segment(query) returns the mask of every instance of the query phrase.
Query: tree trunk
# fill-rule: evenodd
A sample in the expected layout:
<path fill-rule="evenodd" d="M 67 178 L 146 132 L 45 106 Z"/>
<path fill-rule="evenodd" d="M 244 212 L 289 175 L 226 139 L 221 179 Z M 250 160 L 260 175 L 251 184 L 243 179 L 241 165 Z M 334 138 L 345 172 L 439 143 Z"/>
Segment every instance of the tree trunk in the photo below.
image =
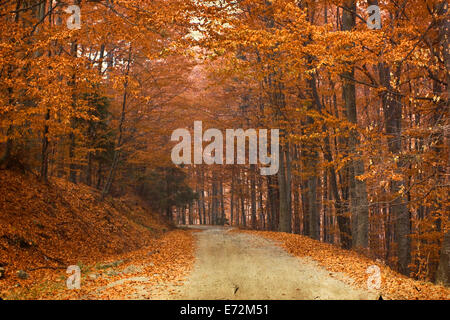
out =
<path fill-rule="evenodd" d="M 267 176 L 267 182 L 268 186 L 267 195 L 269 207 L 268 222 L 268 230 L 273 231 L 278 229 L 278 214 L 279 206 L 278 185 L 277 176 Z"/>
<path fill-rule="evenodd" d="M 293 233 L 298 234 L 300 234 L 301 229 L 300 224 L 300 206 L 299 187 L 298 182 L 294 180 L 293 187 L 294 188 L 293 193 L 294 198 L 293 201 L 293 210 L 294 220 Z"/>
<path fill-rule="evenodd" d="M 92 184 L 92 175 L 93 157 L 93 153 L 92 151 L 88 151 L 87 158 L 86 179 L 86 184 L 89 186 L 93 185 Z M 89 124 L 88 133 L 89 141 L 90 143 L 89 148 L 93 148 L 94 136 L 94 132 L 95 130 L 93 121 L 90 121 Z M 98 69 L 98 72 L 101 76 L 103 62 L 104 60 L 105 46 L 106 45 L 102 44 L 100 49 L 100 53 Z"/>
<path fill-rule="evenodd" d="M 199 222 L 200 226 L 203 222 L 202 219 L 202 198 L 203 190 L 200 191 L 198 180 L 197 181 L 196 192 L 198 197 L 197 200 L 197 209 Z M 201 174 L 200 170 L 197 170 L 197 175 L 197 179 L 202 179 L 198 177 L 199 174 Z"/>
<path fill-rule="evenodd" d="M 309 215 L 309 236 L 316 240 L 320 240 L 320 219 L 317 200 L 317 183 L 318 179 L 316 175 L 309 177 L 308 182 L 308 193 Z"/>
<path fill-rule="evenodd" d="M 440 259 L 439 265 L 436 276 L 436 283 L 446 285 L 444 286 L 450 287 L 450 231 L 446 233 L 444 238 L 442 244 Z"/>
<path fill-rule="evenodd" d="M 241 190 L 240 194 L 241 206 L 241 223 L 243 227 L 246 227 L 246 219 L 245 200 L 245 196 L 244 192 L 245 184 L 245 176 L 243 170 L 242 172 L 240 172 L 244 175 L 241 177 L 240 182 Z"/>
<path fill-rule="evenodd" d="M 41 162 L 40 180 L 47 181 L 48 177 L 48 153 L 49 141 L 48 139 L 49 127 L 47 123 L 49 121 L 50 117 L 50 109 L 47 109 L 47 111 L 45 117 L 45 122 L 42 140 Z"/>
<path fill-rule="evenodd" d="M 355 159 L 348 164 L 347 171 L 351 201 L 352 227 L 352 243 L 353 247 L 368 247 L 368 222 L 369 216 L 366 183 L 355 178 L 364 173 L 364 166 L 362 161 L 359 157 L 357 148 L 359 144 L 358 134 L 356 130 L 352 130 L 348 142 L 348 149 Z M 345 105 L 347 120 L 357 125 L 356 90 L 354 80 L 355 70 L 352 65 L 350 69 L 342 74 L 343 82 L 343 98 Z M 356 26 L 355 14 L 352 12 L 356 12 L 356 1 L 352 0 L 346 0 L 343 6 L 344 8 L 342 16 L 342 30 L 347 31 L 351 30 Z"/>
<path fill-rule="evenodd" d="M 263 180 L 262 176 L 259 176 L 259 181 L 258 186 L 259 184 L 258 191 L 259 195 L 258 200 L 259 198 L 259 204 L 258 206 L 260 219 L 259 220 L 259 229 L 261 230 L 265 230 L 266 228 L 266 221 L 264 212 L 263 199 Z"/>
<path fill-rule="evenodd" d="M 310 236 L 310 214 L 309 203 L 308 184 L 308 180 L 302 179 L 301 184 L 301 191 L 302 213 L 302 223 L 301 221 L 302 229 L 302 234 L 306 236 Z"/>
<path fill-rule="evenodd" d="M 223 181 L 222 177 L 221 177 L 219 186 L 220 200 L 220 209 L 221 225 L 224 225 L 226 217 L 225 216 L 224 199 Z"/>
<path fill-rule="evenodd" d="M 188 221 L 189 225 L 193 225 L 194 224 L 193 219 L 194 215 L 192 202 L 190 202 L 188 208 Z"/>
<path fill-rule="evenodd" d="M 235 190 L 235 171 L 233 166 L 232 170 L 231 179 L 230 202 L 230 226 L 234 225 L 234 208 Z"/>
<path fill-rule="evenodd" d="M 397 163 L 397 173 L 400 174 L 402 173 L 403 160 L 401 159 L 402 145 L 401 135 L 402 133 L 402 108 L 401 97 L 395 93 L 391 85 L 391 69 L 385 64 L 380 62 L 379 69 L 381 82 L 386 89 L 382 96 L 382 101 L 384 114 L 386 135 L 388 135 L 388 149 L 392 154 L 393 157 L 399 157 Z M 394 238 L 397 245 L 398 259 L 398 269 L 402 274 L 409 275 L 409 264 L 411 256 L 410 249 L 410 232 L 411 228 L 410 223 L 410 213 L 407 206 L 407 198 L 399 192 L 405 181 L 391 181 L 391 193 L 395 196 L 389 205 L 389 212 L 393 217 L 395 221 L 394 226 Z M 401 66 L 399 66 L 396 72 L 398 78 Z"/>
<path fill-rule="evenodd" d="M 50 119 L 50 108 L 47 108 L 45 116 L 43 135 L 42 142 L 41 158 L 41 162 L 40 179 L 47 182 L 48 176 L 48 152 L 49 142 L 48 138 L 49 130 L 48 122 Z M 36 15 L 39 22 L 43 19 L 45 15 L 45 9 L 46 1 L 42 1 L 36 9 Z M 49 55 L 50 57 L 50 50 Z"/>
<path fill-rule="evenodd" d="M 450 231 L 447 231 L 444 237 L 441 248 L 441 253 L 440 260 L 436 277 L 436 282 L 441 283 L 446 286 L 450 287 Z M 445 66 L 446 73 L 447 93 L 446 98 L 445 105 L 448 109 L 449 103 L 449 91 L 448 87 L 450 82 L 450 55 L 449 40 L 450 20 L 444 18 L 440 26 L 440 42 L 442 43 L 443 55 Z M 440 6 L 438 13 L 441 16 L 445 16 L 448 12 L 448 1 L 441 1 Z"/>
<path fill-rule="evenodd" d="M 256 165 L 252 164 L 251 166 L 250 164 L 250 183 L 251 203 L 251 225 L 252 229 L 256 230 L 257 228 L 257 219 L 256 196 Z"/>
<path fill-rule="evenodd" d="M 206 225 L 207 223 L 207 213 L 206 209 L 205 190 L 205 176 L 204 169 L 202 169 L 201 171 L 202 187 L 201 194 L 202 202 L 201 200 L 202 205 L 203 217 L 203 224 Z"/>
<path fill-rule="evenodd" d="M 290 197 L 288 184 L 287 169 L 289 153 L 287 150 L 289 148 L 288 145 L 282 146 L 280 144 L 280 156 L 278 177 L 279 185 L 279 224 L 278 231 L 283 232 L 291 233 L 291 213 L 289 207 L 290 203 L 289 199 Z"/>
<path fill-rule="evenodd" d="M 131 66 L 132 48 L 130 44 L 126 73 L 125 76 L 126 78 L 124 86 L 124 90 L 121 115 L 119 125 L 119 134 L 117 142 L 115 147 L 113 159 L 110 171 L 106 182 L 102 191 L 101 199 L 103 199 L 109 194 L 112 183 L 115 177 L 116 171 L 119 161 L 121 152 L 120 148 L 122 147 L 123 133 L 123 128 L 125 120 L 125 115 L 127 103 L 128 91 L 127 92 L 128 86 L 128 78 Z"/>

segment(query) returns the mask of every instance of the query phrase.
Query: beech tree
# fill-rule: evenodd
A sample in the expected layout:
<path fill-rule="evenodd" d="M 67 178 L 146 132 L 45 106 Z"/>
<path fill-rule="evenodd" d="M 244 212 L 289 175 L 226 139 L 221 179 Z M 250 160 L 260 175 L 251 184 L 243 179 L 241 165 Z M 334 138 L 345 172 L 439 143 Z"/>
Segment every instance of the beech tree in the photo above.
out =
<path fill-rule="evenodd" d="M 449 93 L 448 1 L 437 0 L 383 1 L 323 0 L 155 1 L 34 1 L 6 0 L 0 7 L 0 168 L 28 171 L 47 181 L 57 178 L 88 185 L 98 190 L 101 198 L 122 195 L 132 190 L 154 201 L 154 208 L 178 223 L 213 224 L 300 234 L 377 258 L 406 275 L 425 280 L 448 282 L 449 184 Z M 194 121 L 202 121 L 204 129 L 280 129 L 279 169 L 276 175 L 260 175 L 261 164 L 213 164 L 175 165 L 171 159 L 171 133 L 178 128 L 193 130 Z M 79 6 L 82 13 L 80 29 L 68 29 L 66 8 L 69 4 Z M 374 5 L 380 7 L 380 28 L 369 27 L 374 13 L 367 8 Z"/>

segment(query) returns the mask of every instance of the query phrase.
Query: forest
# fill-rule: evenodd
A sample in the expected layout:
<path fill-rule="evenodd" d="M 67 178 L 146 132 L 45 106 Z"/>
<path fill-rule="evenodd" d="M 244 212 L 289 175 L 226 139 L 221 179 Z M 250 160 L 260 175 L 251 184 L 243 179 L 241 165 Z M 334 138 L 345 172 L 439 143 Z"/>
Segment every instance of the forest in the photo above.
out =
<path fill-rule="evenodd" d="M 450 286 L 450 214 L 449 75 L 449 9 L 447 0 L 115 0 L 0 0 L 0 169 L 1 175 L 32 177 L 35 184 L 93 192 L 96 201 L 105 202 L 131 195 L 143 200 L 157 216 L 172 225 L 232 227 L 247 233 L 266 231 L 279 239 L 284 234 L 299 235 L 375 260 L 407 278 Z M 274 129 L 279 130 L 277 173 L 263 174 L 269 162 L 253 161 L 249 133 L 256 133 L 255 140 L 264 134 L 269 158 L 274 156 Z M 13 260 L 7 245 L 12 243 L 8 199 L 2 195 L 0 209 L 0 253 L 0 262 Z M 187 162 L 172 161 L 180 130 L 189 134 Z M 243 129 L 243 153 L 228 152 L 228 130 Z M 214 134 L 195 136 L 194 123 L 202 121 L 203 132 L 223 132 L 223 143 L 211 151 Z M 35 198 L 17 195 L 16 203 L 29 203 Z M 193 159 L 200 147 L 200 162 Z M 3 189 L 10 179 L 2 178 Z"/>

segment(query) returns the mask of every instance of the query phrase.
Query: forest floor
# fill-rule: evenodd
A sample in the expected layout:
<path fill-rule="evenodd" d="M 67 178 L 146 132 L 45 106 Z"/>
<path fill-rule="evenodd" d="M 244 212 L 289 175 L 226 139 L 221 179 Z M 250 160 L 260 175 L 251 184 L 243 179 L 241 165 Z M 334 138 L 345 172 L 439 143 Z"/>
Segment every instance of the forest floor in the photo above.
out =
<path fill-rule="evenodd" d="M 40 182 L 35 176 L 6 170 L 0 170 L 0 299 L 127 299 L 135 297 L 133 290 L 127 285 L 132 277 L 155 286 L 175 281 L 189 271 L 194 261 L 194 242 L 193 231 L 174 229 L 172 225 L 151 210 L 143 200 L 131 194 L 120 198 L 108 198 L 101 202 L 98 190 L 79 184 L 73 184 L 61 179 L 53 178 L 47 183 Z M 68 267 L 77 265 L 81 272 L 81 288 L 77 290 L 69 290 L 66 285 Z"/>
<path fill-rule="evenodd" d="M 382 295 L 384 299 L 450 299 L 450 290 L 430 283 L 417 281 L 400 275 L 380 264 L 382 282 L 380 290 L 367 290 L 367 276 L 364 267 L 378 263 L 354 252 L 348 251 L 301 236 L 281 233 L 250 231 L 214 226 L 193 226 L 167 232 L 150 246 L 115 257 L 105 262 L 83 265 L 81 286 L 80 290 L 68 290 L 65 286 L 66 275 L 62 272 L 53 272 L 55 276 L 27 287 L 20 286 L 4 297 L 10 299 L 72 299 L 191 300 L 249 300 L 253 299 L 270 300 L 376 300 Z"/>
<path fill-rule="evenodd" d="M 242 232 L 236 229 L 213 226 L 194 226 L 169 232 L 153 248 L 148 247 L 122 256 L 117 256 L 114 261 L 107 263 L 85 266 L 80 290 L 67 290 L 61 281 L 58 288 L 51 290 L 52 298 L 59 299 L 86 299 L 181 300 L 341 300 L 349 299 L 356 300 L 373 300 L 378 298 L 380 294 L 351 285 L 353 280 L 342 273 L 331 273 L 310 258 L 299 258 L 290 254 L 276 242 L 259 235 Z M 36 298 L 50 298 L 50 291 L 47 291 Z"/>

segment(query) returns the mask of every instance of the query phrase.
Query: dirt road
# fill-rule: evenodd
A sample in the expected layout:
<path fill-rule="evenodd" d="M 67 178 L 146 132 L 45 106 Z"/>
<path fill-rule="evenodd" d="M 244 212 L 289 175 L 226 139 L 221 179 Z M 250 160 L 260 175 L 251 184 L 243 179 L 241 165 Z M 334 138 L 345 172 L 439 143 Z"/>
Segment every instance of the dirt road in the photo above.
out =
<path fill-rule="evenodd" d="M 157 293 L 153 291 L 152 295 L 154 299 L 273 299 L 291 300 L 314 299 L 320 300 L 331 299 L 375 299 L 377 294 L 354 288 L 335 278 L 326 270 L 311 260 L 298 258 L 290 255 L 272 241 L 257 236 L 234 232 L 229 232 L 228 228 L 214 227 L 203 227 L 203 231 L 196 234 L 197 242 L 196 262 L 193 270 L 184 285 L 171 288 L 177 293 L 169 295 L 165 291 Z"/>

